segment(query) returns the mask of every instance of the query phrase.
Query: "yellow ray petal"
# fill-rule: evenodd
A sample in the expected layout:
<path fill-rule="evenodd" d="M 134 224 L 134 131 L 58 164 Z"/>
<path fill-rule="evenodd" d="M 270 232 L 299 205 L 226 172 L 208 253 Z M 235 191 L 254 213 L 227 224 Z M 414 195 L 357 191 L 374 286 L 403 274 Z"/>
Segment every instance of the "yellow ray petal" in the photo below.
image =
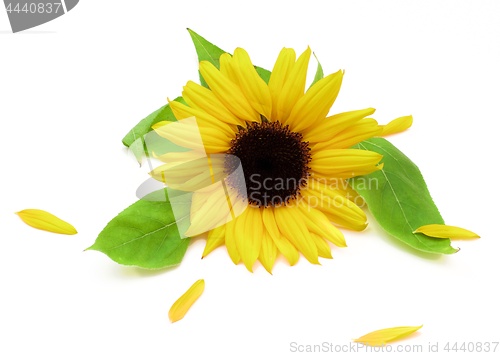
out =
<path fill-rule="evenodd" d="M 234 220 L 232 220 L 226 224 L 226 229 L 225 240 L 226 248 L 230 257 L 234 264 L 238 264 L 240 262 L 241 258 L 237 248 L 236 241 L 235 226 L 236 220 L 237 220 L 242 216 L 240 216 Z"/>
<path fill-rule="evenodd" d="M 264 80 L 259 76 L 254 67 L 247 52 L 241 48 L 236 48 L 234 52 L 233 61 L 235 61 L 236 65 L 235 67 L 240 86 L 250 105 L 259 113 L 263 115 L 267 118 L 271 118 L 272 106 L 272 101 L 270 92 L 268 87 Z"/>
<path fill-rule="evenodd" d="M 319 264 L 317 247 L 311 239 L 310 237 L 310 233 L 304 221 L 302 212 L 300 212 L 298 208 L 293 206 L 280 206 L 282 207 L 275 208 L 274 211 L 276 222 L 280 231 L 306 258 L 310 263 Z"/>
<path fill-rule="evenodd" d="M 208 236 L 204 250 L 202 254 L 202 258 L 206 257 L 206 256 L 218 247 L 223 245 L 225 241 L 225 225 L 222 225 L 208 232 Z"/>
<path fill-rule="evenodd" d="M 205 283 L 203 279 L 199 279 L 174 303 L 170 309 L 168 314 L 169 318 L 172 323 L 182 319 L 194 303 L 201 295 L 203 292 L 205 287 Z"/>
<path fill-rule="evenodd" d="M 311 233 L 311 237 L 312 239 L 315 243 L 317 247 L 319 257 L 330 259 L 332 259 L 331 249 L 330 246 L 326 240 L 319 236 L 313 233 Z"/>
<path fill-rule="evenodd" d="M 353 125 L 357 122 L 375 112 L 374 107 L 365 109 L 341 113 L 328 117 L 324 120 L 317 123 L 303 132 L 304 138 L 305 141 L 314 142 L 320 142 L 327 141 L 334 137 L 338 133 Z"/>
<path fill-rule="evenodd" d="M 206 195 L 205 200 L 199 203 L 194 201 L 191 210 L 191 217 L 190 226 L 185 233 L 186 236 L 194 236 L 213 229 L 224 224 L 231 219 L 231 213 L 230 206 L 228 205 L 226 192 L 223 185 L 219 183 L 217 183 L 212 186 L 205 188 L 208 192 Z M 194 198 L 200 196 L 199 191 L 192 197 Z"/>
<path fill-rule="evenodd" d="M 342 82 L 343 72 L 339 70 L 339 71 L 321 79 L 308 90 L 305 95 L 300 98 L 294 106 L 288 118 L 284 122 L 285 124 L 289 124 L 292 129 L 297 132 L 301 132 L 325 119 L 339 92 Z"/>
<path fill-rule="evenodd" d="M 381 125 L 382 131 L 383 132 L 379 135 L 382 136 L 386 136 L 401 132 L 406 130 L 412 126 L 413 120 L 412 116 L 410 114 L 409 116 L 405 116 L 397 118 L 385 125 Z"/>
<path fill-rule="evenodd" d="M 187 118 L 173 122 L 160 122 L 152 126 L 152 127 L 159 136 L 163 137 L 180 146 L 199 151 L 205 151 L 208 153 L 226 152 L 230 145 L 230 141 L 225 134 L 215 128 L 204 127 L 197 124 L 197 120 L 193 118 Z"/>
<path fill-rule="evenodd" d="M 310 168 L 321 177 L 350 178 L 360 175 L 368 174 L 381 169 L 381 165 L 376 166 L 379 163 L 383 156 L 375 152 L 353 149 L 329 149 L 318 151 L 312 154 L 312 160 L 310 164 Z"/>
<path fill-rule="evenodd" d="M 283 122 L 287 119 L 296 103 L 304 94 L 306 80 L 307 70 L 311 53 L 309 46 L 299 57 L 290 72 L 285 83 L 284 83 L 277 102 L 277 110 L 276 117 L 273 117 L 274 120 L 279 120 Z"/>
<path fill-rule="evenodd" d="M 267 232 L 268 232 L 280 253 L 286 258 L 290 265 L 294 265 L 298 262 L 299 256 L 298 252 L 294 245 L 285 237 L 280 233 L 275 217 L 274 212 L 274 208 L 265 208 L 262 213 L 263 223 L 265 227 Z"/>
<path fill-rule="evenodd" d="M 259 256 L 259 260 L 267 271 L 272 275 L 272 269 L 276 260 L 278 251 L 276 246 L 273 241 L 269 233 L 265 229 L 262 236 L 261 249 Z"/>
<path fill-rule="evenodd" d="M 223 105 L 211 90 L 191 81 L 190 81 L 183 87 L 183 97 L 189 105 L 191 107 L 202 110 L 228 124 L 235 125 L 243 125 L 244 121 L 238 118 Z"/>
<path fill-rule="evenodd" d="M 261 245 L 263 229 L 260 209 L 255 207 L 249 206 L 241 216 L 236 219 L 235 234 L 236 247 L 246 268 L 252 273 L 253 265 L 259 256 Z"/>
<path fill-rule="evenodd" d="M 480 236 L 473 232 L 459 227 L 437 224 L 428 224 L 420 227 L 413 232 L 416 233 L 420 233 L 424 234 L 428 236 L 439 238 L 462 239 L 466 239 L 479 238 Z"/>
<path fill-rule="evenodd" d="M 309 231 L 318 235 L 319 236 L 328 240 L 337 246 L 342 247 L 347 247 L 343 234 L 337 227 L 333 226 L 326 216 L 319 210 L 312 207 L 304 203 L 301 204 L 299 204 L 299 208 L 302 212 L 303 220 L 304 220 Z"/>
<path fill-rule="evenodd" d="M 369 118 L 365 118 L 356 123 L 335 135 L 330 140 L 318 143 L 312 147 L 312 152 L 319 151 L 325 149 L 349 148 L 362 141 L 380 135 L 382 131 L 382 129 L 376 120 Z"/>
<path fill-rule="evenodd" d="M 337 184 L 330 185 L 314 179 L 310 179 L 306 188 L 301 191 L 303 197 L 303 201 L 309 205 L 323 212 L 329 220 L 336 224 L 351 230 L 360 231 L 365 229 L 367 224 L 367 219 L 363 210 L 358 206 L 346 197 L 345 192 L 341 189 L 337 189 Z"/>
<path fill-rule="evenodd" d="M 220 56 L 219 60 L 220 64 L 220 72 L 228 78 L 234 83 L 237 85 L 239 85 L 238 79 L 235 68 L 236 69 L 235 63 L 233 60 L 233 56 L 232 58 L 230 54 L 226 53 L 225 53 Z"/>
<path fill-rule="evenodd" d="M 355 342 L 366 344 L 370 346 L 382 346 L 387 343 L 401 339 L 415 332 L 420 329 L 423 325 L 418 326 L 409 326 L 395 327 L 378 330 L 369 333 L 358 338 L 353 340 Z"/>
<path fill-rule="evenodd" d="M 37 229 L 62 234 L 72 235 L 77 234 L 76 229 L 70 224 L 64 221 L 52 214 L 46 211 L 37 209 L 26 209 L 16 213 L 26 224 Z"/>
<path fill-rule="evenodd" d="M 205 61 L 201 61 L 199 69 L 203 77 L 215 95 L 223 104 L 227 108 L 236 116 L 247 121 L 253 121 L 260 122 L 260 116 L 251 106 L 238 85 L 234 83 L 228 78 L 222 74 L 219 70 L 210 63 Z"/>
<path fill-rule="evenodd" d="M 270 77 L 269 84 L 268 84 L 272 99 L 272 115 L 270 119 L 276 120 L 278 117 L 278 99 L 283 86 L 287 79 L 295 62 L 296 55 L 294 50 L 287 48 L 283 48 L 280 52 L 276 61 Z"/>

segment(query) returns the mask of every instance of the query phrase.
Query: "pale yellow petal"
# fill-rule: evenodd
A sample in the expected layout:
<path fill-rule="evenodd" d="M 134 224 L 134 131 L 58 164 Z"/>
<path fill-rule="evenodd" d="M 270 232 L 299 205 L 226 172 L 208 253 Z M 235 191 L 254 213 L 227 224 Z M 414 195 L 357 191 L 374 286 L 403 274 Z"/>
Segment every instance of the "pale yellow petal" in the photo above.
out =
<path fill-rule="evenodd" d="M 304 94 L 307 72 L 311 51 L 309 46 L 299 57 L 290 72 L 283 86 L 278 99 L 276 117 L 273 117 L 273 120 L 279 120 L 283 122 L 287 119 L 296 103 Z"/>
<path fill-rule="evenodd" d="M 413 120 L 413 118 L 410 114 L 409 116 L 405 116 L 397 118 L 385 125 L 381 125 L 382 131 L 383 132 L 379 135 L 382 136 L 386 136 L 394 134 L 399 133 L 406 130 L 412 126 Z"/>
<path fill-rule="evenodd" d="M 362 343 L 371 346 L 383 346 L 388 343 L 394 341 L 399 340 L 415 332 L 424 326 L 422 325 L 418 326 L 405 326 L 388 328 L 374 331 L 353 340 L 355 342 Z"/>
<path fill-rule="evenodd" d="M 71 235 L 78 234 L 76 230 L 72 225 L 67 222 L 62 220 L 56 216 L 46 211 L 37 209 L 26 209 L 15 213 L 20 217 L 23 222 L 32 227 L 37 229 L 51 232 L 61 234 Z"/>
<path fill-rule="evenodd" d="M 236 48 L 234 52 L 233 60 L 235 63 L 236 74 L 238 78 L 240 86 L 250 105 L 259 113 L 267 118 L 271 118 L 272 106 L 272 101 L 270 92 L 268 86 L 256 71 L 247 52 L 241 48 Z"/>
<path fill-rule="evenodd" d="M 424 234 L 428 236 L 439 238 L 462 239 L 468 239 L 479 238 L 480 236 L 473 232 L 460 227 L 438 224 L 428 224 L 420 227 L 413 232 L 416 233 L 420 233 Z"/>
<path fill-rule="evenodd" d="M 299 255 L 297 250 L 293 244 L 285 237 L 281 233 L 276 222 L 274 212 L 274 208 L 267 208 L 263 210 L 262 215 L 263 219 L 263 223 L 266 229 L 276 246 L 280 253 L 286 258 L 290 265 L 295 265 L 299 259 Z"/>
<path fill-rule="evenodd" d="M 205 287 L 205 283 L 203 279 L 199 279 L 172 305 L 169 311 L 169 318 L 172 323 L 182 319 L 194 303 L 201 295 L 203 292 Z"/>
<path fill-rule="evenodd" d="M 204 250 L 202 254 L 202 258 L 206 257 L 206 256 L 218 247 L 224 245 L 225 241 L 225 229 L 226 229 L 225 225 L 222 225 L 208 232 L 208 235 L 206 243 Z"/>
<path fill-rule="evenodd" d="M 331 139 L 340 132 L 350 127 L 362 119 L 374 113 L 376 109 L 372 108 L 365 109 L 341 113 L 328 117 L 312 126 L 303 132 L 304 140 L 313 143 L 326 141 Z"/>
<path fill-rule="evenodd" d="M 205 151 L 208 153 L 226 152 L 230 145 L 230 141 L 227 136 L 217 129 L 199 126 L 195 118 L 187 118 L 174 122 L 160 122 L 152 127 L 159 136 L 163 137 L 180 146 L 183 147 L 199 151 Z"/>
<path fill-rule="evenodd" d="M 321 79 L 308 90 L 305 95 L 300 98 L 294 106 L 288 118 L 284 120 L 284 124 L 289 124 L 293 131 L 301 132 L 325 119 L 340 90 L 343 76 L 343 72 L 339 70 L 339 71 Z"/>
<path fill-rule="evenodd" d="M 260 122 L 260 114 L 252 108 L 239 86 L 233 82 L 214 67 L 211 63 L 204 61 L 200 62 L 200 72 L 212 91 L 219 100 L 227 108 L 237 117 L 249 121 L 253 121 Z"/>
<path fill-rule="evenodd" d="M 190 107 L 182 103 L 174 101 L 169 101 L 171 109 L 178 120 L 180 120 L 193 117 L 196 118 L 196 122 L 200 128 L 202 135 L 205 128 L 215 129 L 222 134 L 225 136 L 219 135 L 226 140 L 231 140 L 234 136 L 235 132 L 230 125 L 223 122 L 219 119 L 209 114 L 204 110 Z"/>
<path fill-rule="evenodd" d="M 278 111 L 278 101 L 280 94 L 287 79 L 294 65 L 296 57 L 295 50 L 288 48 L 283 48 L 280 52 L 276 61 L 270 77 L 269 84 L 268 84 L 272 99 L 272 115 L 269 119 L 275 120 L 279 118 Z"/>
<path fill-rule="evenodd" d="M 194 236 L 211 230 L 229 221 L 231 217 L 231 208 L 228 204 L 226 192 L 223 185 L 220 182 L 202 189 L 209 189 L 209 193 L 205 196 L 205 200 L 199 204 L 195 204 L 194 201 L 191 210 L 191 219 L 189 228 L 185 233 L 186 236 Z M 202 196 L 199 189 L 195 195 L 198 196 Z"/>

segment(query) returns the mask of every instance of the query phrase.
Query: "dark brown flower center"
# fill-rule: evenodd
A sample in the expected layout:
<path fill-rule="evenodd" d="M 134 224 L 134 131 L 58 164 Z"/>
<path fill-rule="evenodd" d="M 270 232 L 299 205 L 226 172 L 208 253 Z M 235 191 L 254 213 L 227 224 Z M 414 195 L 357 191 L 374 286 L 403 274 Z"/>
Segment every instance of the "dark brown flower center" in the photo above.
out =
<path fill-rule="evenodd" d="M 311 160 L 309 142 L 304 142 L 302 134 L 290 131 L 288 125 L 284 126 L 279 122 L 269 122 L 265 119 L 260 123 L 251 123 L 245 128 L 240 127 L 239 131 L 231 142 L 231 146 L 228 153 L 237 157 L 239 162 L 230 156 L 225 163 L 227 171 L 233 172 L 241 161 L 245 178 L 234 179 L 229 183 L 243 194 L 246 193 L 249 203 L 258 206 L 278 206 L 286 203 L 296 197 L 301 187 L 305 185 L 310 169 L 308 165 Z"/>

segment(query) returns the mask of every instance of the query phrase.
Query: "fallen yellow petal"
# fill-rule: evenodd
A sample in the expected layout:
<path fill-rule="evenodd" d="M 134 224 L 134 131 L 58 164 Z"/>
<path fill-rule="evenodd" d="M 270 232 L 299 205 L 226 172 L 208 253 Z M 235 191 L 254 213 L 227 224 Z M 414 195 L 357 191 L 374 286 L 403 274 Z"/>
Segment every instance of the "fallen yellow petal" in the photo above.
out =
<path fill-rule="evenodd" d="M 379 135 L 382 136 L 386 136 L 401 132 L 407 130 L 412 125 L 413 121 L 413 119 L 411 115 L 407 116 L 404 116 L 393 120 L 387 124 L 385 125 L 381 125 L 382 129 L 383 129 L 381 134 Z"/>
<path fill-rule="evenodd" d="M 382 346 L 387 343 L 401 339 L 411 334 L 420 329 L 423 325 L 418 326 L 407 326 L 395 327 L 377 330 L 369 333 L 357 339 L 353 340 L 355 342 L 362 343 L 371 346 Z"/>
<path fill-rule="evenodd" d="M 173 304 L 169 311 L 169 318 L 172 323 L 177 321 L 183 318 L 187 312 L 194 303 L 201 295 L 204 291 L 205 283 L 203 279 L 199 279 Z"/>
<path fill-rule="evenodd" d="M 77 233 L 76 229 L 70 224 L 64 221 L 50 213 L 43 210 L 35 209 L 26 209 L 16 213 L 26 224 L 37 229 L 43 230 L 56 233 L 63 234 L 72 235 Z"/>
<path fill-rule="evenodd" d="M 437 224 L 432 224 L 419 227 L 414 233 L 421 233 L 431 237 L 442 238 L 459 239 L 463 239 L 480 238 L 477 234 L 473 232 L 459 227 Z"/>

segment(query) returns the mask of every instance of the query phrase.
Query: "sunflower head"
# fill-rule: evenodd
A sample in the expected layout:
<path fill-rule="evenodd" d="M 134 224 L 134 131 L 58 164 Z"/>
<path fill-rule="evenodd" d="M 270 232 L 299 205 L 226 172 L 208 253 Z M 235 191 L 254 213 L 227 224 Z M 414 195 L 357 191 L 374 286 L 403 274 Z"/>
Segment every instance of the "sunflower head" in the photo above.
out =
<path fill-rule="evenodd" d="M 182 94 L 187 104 L 171 101 L 170 105 L 178 121 L 156 125 L 155 130 L 161 136 L 190 150 L 186 152 L 172 152 L 159 157 L 167 163 L 152 172 L 154 176 L 172 187 L 193 192 L 190 227 L 185 235 L 192 236 L 206 233 L 207 242 L 203 257 L 219 246 L 225 245 L 234 264 L 242 262 L 250 272 L 258 259 L 270 273 L 278 255 L 282 255 L 292 265 L 298 261 L 300 253 L 311 263 L 319 264 L 318 257 L 331 258 L 330 245 L 346 246 L 344 238 L 338 227 L 361 231 L 366 225 L 366 215 L 355 202 L 357 196 L 346 180 L 355 176 L 368 174 L 381 168 L 381 155 L 373 152 L 351 149 L 353 145 L 371 137 L 381 135 L 384 128 L 369 116 L 376 110 L 370 108 L 329 115 L 330 110 L 339 92 L 344 73 L 340 70 L 323 78 L 306 90 L 306 77 L 311 51 L 308 47 L 297 59 L 294 49 L 283 48 L 279 54 L 268 83 L 260 77 L 245 50 L 237 47 L 233 56 L 224 53 L 220 58 L 220 68 L 202 60 L 199 68 L 208 88 L 190 81 L 185 86 Z"/>

